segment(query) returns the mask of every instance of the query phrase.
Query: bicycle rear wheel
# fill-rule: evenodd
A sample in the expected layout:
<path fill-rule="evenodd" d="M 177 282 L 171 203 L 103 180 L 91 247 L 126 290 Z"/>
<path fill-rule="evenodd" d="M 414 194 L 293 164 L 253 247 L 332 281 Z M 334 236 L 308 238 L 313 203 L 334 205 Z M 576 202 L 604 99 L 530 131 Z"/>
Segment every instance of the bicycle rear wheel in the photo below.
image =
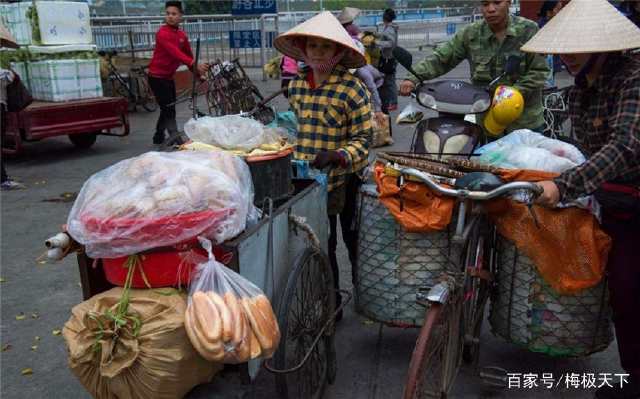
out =
<path fill-rule="evenodd" d="M 420 331 L 412 356 L 403 395 L 403 399 L 430 399 L 435 398 L 444 399 L 449 394 L 461 365 L 462 346 L 463 342 L 461 338 L 462 319 L 461 292 L 456 291 L 446 304 L 432 303 L 426 312 L 425 321 Z"/>

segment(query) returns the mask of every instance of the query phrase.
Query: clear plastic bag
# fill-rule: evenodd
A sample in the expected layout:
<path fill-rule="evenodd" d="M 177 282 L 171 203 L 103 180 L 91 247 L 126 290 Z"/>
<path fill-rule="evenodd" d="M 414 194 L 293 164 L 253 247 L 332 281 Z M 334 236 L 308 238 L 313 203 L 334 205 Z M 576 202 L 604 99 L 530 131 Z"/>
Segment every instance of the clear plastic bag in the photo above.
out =
<path fill-rule="evenodd" d="M 216 261 L 212 253 L 212 245 L 209 240 L 199 237 L 201 245 L 208 251 L 209 257 L 208 261 L 199 265 L 196 276 L 192 282 L 190 289 L 189 300 L 185 317 L 185 327 L 190 340 L 194 347 L 205 359 L 231 364 L 243 363 L 256 358 L 270 358 L 276 350 L 280 340 L 280 330 L 270 302 L 261 290 L 247 279 Z"/>
<path fill-rule="evenodd" d="M 476 152 L 482 154 L 478 161 L 502 168 L 539 170 L 543 171 L 561 173 L 568 169 L 578 166 L 585 161 L 585 157 L 574 145 L 558 140 L 549 138 L 527 129 L 521 129 L 513 132 L 476 150 Z"/>
<path fill-rule="evenodd" d="M 251 176 L 247 165 L 240 157 L 224 152 L 176 152 L 172 153 L 150 152 L 137 157 L 122 161 L 93 175 L 85 182 L 68 216 L 67 227 L 69 234 L 77 241 L 85 246 L 88 255 L 94 258 L 113 258 L 135 254 L 148 249 L 177 244 L 203 235 L 217 242 L 222 242 L 235 236 L 244 231 L 248 216 L 255 218 L 256 214 L 253 204 L 254 191 Z"/>
<path fill-rule="evenodd" d="M 578 165 L 569 159 L 557 156 L 545 149 L 540 148 L 507 144 L 503 144 L 495 147 L 490 151 L 486 152 L 479 157 L 478 162 L 502 168 L 511 169 L 526 169 L 560 173 Z"/>
<path fill-rule="evenodd" d="M 204 117 L 189 120 L 184 126 L 185 133 L 191 140 L 213 145 L 226 150 L 241 150 L 249 152 L 262 146 L 280 142 L 280 136 L 272 129 L 267 129 L 259 122 L 253 119 L 244 117 L 237 115 L 227 115 L 219 117 Z"/>
<path fill-rule="evenodd" d="M 271 128 L 278 128 L 285 129 L 288 142 L 295 145 L 297 141 L 297 119 L 295 115 L 292 111 L 288 111 L 284 112 L 276 112 L 276 118 L 267 126 Z"/>
<path fill-rule="evenodd" d="M 397 124 L 412 124 L 417 122 L 423 119 L 424 114 L 413 102 L 409 102 L 409 103 L 398 115 L 396 121 Z"/>

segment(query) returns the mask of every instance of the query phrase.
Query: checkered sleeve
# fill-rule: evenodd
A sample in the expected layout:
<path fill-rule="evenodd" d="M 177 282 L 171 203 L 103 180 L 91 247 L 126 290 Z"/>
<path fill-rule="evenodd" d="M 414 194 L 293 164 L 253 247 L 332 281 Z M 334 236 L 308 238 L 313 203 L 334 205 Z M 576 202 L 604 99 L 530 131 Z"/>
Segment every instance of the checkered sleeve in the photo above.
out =
<path fill-rule="evenodd" d="M 608 121 L 611 132 L 608 142 L 596 152 L 583 164 L 567 171 L 555 179 L 561 195 L 562 200 L 572 199 L 596 191 L 605 182 L 615 180 L 625 175 L 632 167 L 632 163 L 640 157 L 640 82 L 633 81 L 617 94 L 618 99 L 612 113 L 610 113 Z"/>
<path fill-rule="evenodd" d="M 347 144 L 338 150 L 345 155 L 348 162 L 346 169 L 350 172 L 357 172 L 364 168 L 368 160 L 368 152 L 372 133 L 371 114 L 372 112 L 369 97 L 364 87 L 358 82 L 350 91 L 347 103 L 348 108 L 347 129 L 349 137 Z"/>

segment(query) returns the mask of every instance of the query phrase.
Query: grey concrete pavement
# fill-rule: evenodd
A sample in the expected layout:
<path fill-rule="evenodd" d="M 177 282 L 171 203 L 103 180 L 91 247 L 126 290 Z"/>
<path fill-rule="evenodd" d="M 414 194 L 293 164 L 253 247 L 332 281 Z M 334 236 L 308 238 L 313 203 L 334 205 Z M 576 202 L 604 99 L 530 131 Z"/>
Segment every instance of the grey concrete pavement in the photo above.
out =
<path fill-rule="evenodd" d="M 8 174 L 28 185 L 26 190 L 1 193 L 1 300 L 1 397 L 10 399 L 31 398 L 85 398 L 90 397 L 66 366 L 66 347 L 61 336 L 53 335 L 52 331 L 60 329 L 69 317 L 71 308 L 82 300 L 77 265 L 74 257 L 69 257 L 58 263 L 42 264 L 36 259 L 43 254 L 44 239 L 59 231 L 71 207 L 72 202 L 49 202 L 65 193 L 76 193 L 90 175 L 118 161 L 153 149 L 151 138 L 157 114 L 142 112 L 131 115 L 132 133 L 128 138 L 99 137 L 95 146 L 88 150 L 77 150 L 64 138 L 52 139 L 27 145 L 27 153 L 7 161 Z M 418 331 L 414 329 L 397 329 L 381 326 L 356 315 L 350 305 L 336 332 L 338 373 L 335 384 L 327 388 L 326 398 L 380 399 L 400 397 L 406 372 Z M 556 377 L 568 373 L 620 372 L 615 342 L 605 351 L 584 359 L 555 359 L 524 351 L 505 343 L 485 329 L 482 338 L 481 364 L 499 366 L 513 373 L 535 373 L 552 372 Z M 588 398 L 592 393 L 575 389 L 494 391 L 482 385 L 474 370 L 463 369 L 458 378 L 453 398 Z M 232 376 L 224 375 L 225 379 L 197 389 L 192 397 L 238 397 L 225 388 L 233 381 Z M 256 382 L 254 396 L 258 398 L 275 398 L 272 376 L 263 372 Z M 394 127 L 394 145 L 385 149 L 408 150 L 412 132 L 412 126 Z M 350 288 L 350 273 L 345 248 L 340 246 L 339 259 L 341 264 L 343 288 Z M 259 70 L 250 70 L 262 93 L 272 93 L 280 87 L 277 81 L 260 82 L 257 78 L 261 75 Z M 464 64 L 450 73 L 448 77 L 466 78 L 468 68 Z M 179 125 L 183 124 L 191 114 L 185 105 L 179 108 Z M 280 97 L 274 104 L 281 110 L 286 109 L 286 101 Z M 24 368 L 32 368 L 33 375 L 20 375 Z M 408 100 L 402 98 L 399 105 L 404 106 Z M 15 319 L 20 314 L 25 314 L 25 319 Z"/>

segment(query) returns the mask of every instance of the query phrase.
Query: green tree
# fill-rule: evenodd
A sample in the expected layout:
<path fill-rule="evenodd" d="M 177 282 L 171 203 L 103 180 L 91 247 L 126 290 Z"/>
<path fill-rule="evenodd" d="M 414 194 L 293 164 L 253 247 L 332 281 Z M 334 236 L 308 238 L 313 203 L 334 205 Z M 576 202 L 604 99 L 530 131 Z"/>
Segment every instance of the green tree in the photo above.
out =
<path fill-rule="evenodd" d="M 185 0 L 183 2 L 184 12 L 192 15 L 201 14 L 227 14 L 231 13 L 232 6 L 233 2 L 232 0 L 218 0 L 214 1 L 196 0 Z"/>

